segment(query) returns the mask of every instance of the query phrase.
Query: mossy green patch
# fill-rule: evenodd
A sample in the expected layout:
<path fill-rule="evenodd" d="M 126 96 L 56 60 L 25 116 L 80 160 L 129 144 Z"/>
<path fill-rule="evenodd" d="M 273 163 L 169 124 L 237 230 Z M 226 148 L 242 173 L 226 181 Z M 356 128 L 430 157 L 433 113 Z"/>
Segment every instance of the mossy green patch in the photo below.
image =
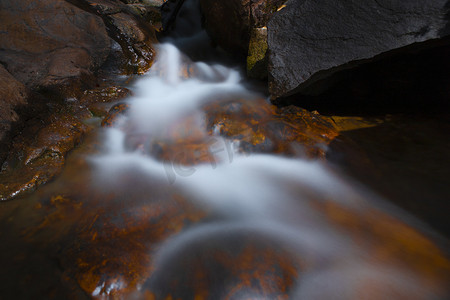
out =
<path fill-rule="evenodd" d="M 250 39 L 249 46 L 249 50 L 247 58 L 247 72 L 248 76 L 254 78 L 263 79 L 267 77 L 267 51 L 268 47 L 267 40 L 267 30 L 266 26 L 261 28 L 256 28 L 252 29 Z"/>

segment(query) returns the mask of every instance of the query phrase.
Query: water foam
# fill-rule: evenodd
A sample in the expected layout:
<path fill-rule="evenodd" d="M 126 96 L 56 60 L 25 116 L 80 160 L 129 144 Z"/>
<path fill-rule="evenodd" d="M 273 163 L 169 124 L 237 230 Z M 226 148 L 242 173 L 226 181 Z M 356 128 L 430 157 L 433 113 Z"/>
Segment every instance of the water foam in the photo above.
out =
<path fill-rule="evenodd" d="M 362 245 L 356 245 L 348 234 L 337 228 L 320 212 L 311 207 L 312 202 L 331 201 L 350 211 L 356 216 L 362 211 L 371 209 L 372 205 L 363 191 L 337 177 L 319 162 L 264 155 L 244 155 L 236 152 L 233 146 L 221 153 L 230 159 L 217 158 L 218 164 L 201 164 L 189 167 L 183 167 L 186 172 L 176 171 L 175 167 L 136 150 L 128 150 L 125 146 L 126 130 L 122 128 L 108 129 L 105 153 L 92 159 L 98 170 L 98 181 L 104 184 L 114 185 L 119 173 L 129 171 L 139 171 L 150 180 L 157 179 L 169 188 L 177 189 L 188 195 L 197 205 L 207 207 L 224 217 L 220 222 L 200 224 L 173 236 L 162 245 L 155 259 L 156 268 L 170 268 L 172 259 L 197 242 L 226 233 L 248 231 L 287 246 L 295 253 L 317 253 L 325 259 L 337 262 L 324 270 L 306 270 L 305 280 L 301 280 L 293 294 L 294 299 L 329 298 L 346 299 L 354 294 L 359 280 L 375 281 L 380 288 L 399 289 L 401 294 L 409 289 L 428 298 L 432 292 L 418 288 L 416 275 L 405 269 L 371 263 L 369 249 Z M 171 44 L 161 44 L 158 59 L 153 69 L 135 85 L 135 95 L 129 99 L 131 107 L 127 116 L 127 122 L 133 124 L 133 130 L 143 133 L 149 138 L 168 138 L 166 129 L 186 115 L 198 114 L 198 123 L 202 122 L 202 112 L 200 108 L 205 103 L 226 97 L 239 97 L 251 99 L 256 96 L 244 88 L 238 71 L 221 66 L 188 62 L 195 67 L 196 77 L 183 76 L 186 60 Z M 175 176 L 177 180 L 170 180 L 169 175 Z M 396 295 L 389 292 L 380 295 Z M 340 284 L 328 284 L 333 281 Z"/>

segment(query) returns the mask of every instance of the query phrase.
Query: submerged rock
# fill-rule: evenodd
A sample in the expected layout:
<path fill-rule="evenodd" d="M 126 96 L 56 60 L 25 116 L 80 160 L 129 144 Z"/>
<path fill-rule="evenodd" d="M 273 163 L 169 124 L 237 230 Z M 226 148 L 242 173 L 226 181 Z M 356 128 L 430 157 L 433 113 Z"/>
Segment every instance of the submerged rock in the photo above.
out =
<path fill-rule="evenodd" d="M 103 120 L 102 119 L 101 125 L 105 127 L 111 127 L 117 124 L 119 120 L 119 117 L 126 113 L 129 109 L 129 105 L 125 103 L 120 103 L 113 105 L 109 110 L 107 114 Z"/>
<path fill-rule="evenodd" d="M 450 129 L 450 117 L 448 111 L 436 111 L 429 113 L 421 112 L 405 114 L 392 114 L 376 117 L 348 117 L 332 116 L 340 132 L 340 137 L 331 142 L 328 159 L 337 164 L 348 173 L 378 193 L 422 220 L 446 236 L 450 236 L 450 227 L 446 213 L 450 208 L 450 204 L 447 200 L 450 196 L 450 171 L 446 166 L 450 165 L 450 142 L 446 137 Z"/>
<path fill-rule="evenodd" d="M 108 114 L 102 122 L 102 126 L 115 126 L 125 131 L 127 147 L 131 150 L 138 150 L 153 156 L 159 160 L 184 165 L 192 165 L 203 163 L 218 164 L 215 154 L 219 153 L 231 155 L 235 151 L 246 153 L 276 153 L 290 156 L 294 155 L 311 158 L 325 158 L 327 146 L 338 134 L 331 120 L 318 114 L 293 106 L 278 108 L 262 99 L 245 100 L 241 99 L 220 101 L 203 106 L 205 122 L 199 123 L 196 115 L 188 115 L 166 129 L 166 139 L 156 139 L 134 128 L 132 123 L 124 118 L 131 104 L 118 104 L 112 107 Z M 222 143 L 217 137 L 224 137 L 228 140 Z"/>
<path fill-rule="evenodd" d="M 208 105 L 205 110 L 208 129 L 211 134 L 218 134 L 238 143 L 240 151 L 247 153 L 278 153 L 286 155 L 297 155 L 312 158 L 324 158 L 327 146 L 338 134 L 333 125 L 327 118 L 300 108 L 293 106 L 278 108 L 262 100 L 242 101 L 237 100 L 224 103 Z"/>
<path fill-rule="evenodd" d="M 300 257 L 293 255 L 292 250 L 281 247 L 260 233 L 245 229 L 235 230 L 218 229 L 216 232 L 200 235 L 189 241 L 185 241 L 175 249 L 172 249 L 158 261 L 157 266 L 143 286 L 144 290 L 143 294 L 152 299 L 165 299 L 169 298 L 178 299 L 196 298 L 205 299 L 248 299 L 254 298 L 277 299 L 289 299 L 289 294 L 292 290 L 305 264 Z"/>
<path fill-rule="evenodd" d="M 125 166 L 112 176 L 114 185 L 108 185 L 83 163 L 72 162 L 59 180 L 45 188 L 14 214 L 14 218 L 1 215 L 0 226 L 9 230 L 0 231 L 0 237 L 7 242 L 0 245 L 3 254 L 6 249 L 15 248 L 14 259 L 3 256 L 0 277 L 9 284 L 2 288 L 2 294 L 9 296 L 27 281 L 27 288 L 17 294 L 31 298 L 55 293 L 63 298 L 75 297 L 81 290 L 86 298 L 102 299 L 106 297 L 164 299 L 190 298 L 211 299 L 246 296 L 280 299 L 289 299 L 299 295 L 320 295 L 326 298 L 332 297 L 338 289 L 347 299 L 369 294 L 372 300 L 394 295 L 412 299 L 445 298 L 448 294 L 447 280 L 450 273 L 450 263 L 443 252 L 428 238 L 406 223 L 373 206 L 368 200 L 351 193 L 322 193 L 305 182 L 286 182 L 282 186 L 295 192 L 295 199 L 302 203 L 287 219 L 296 229 L 294 238 L 271 220 L 249 218 L 244 211 L 242 216 L 219 214 L 213 209 L 179 186 L 167 184 L 164 177 L 153 176 L 131 165 Z M 19 279 L 25 275 L 45 275 L 41 281 Z M 20 232 L 12 239 L 6 235 L 9 231 Z M 23 268 L 38 263 L 38 270 Z M 41 285 L 54 287 L 49 290 L 41 290 Z M 344 243 L 337 242 L 345 231 Z M 275 203 L 286 204 L 281 196 Z M 254 189 L 252 196 L 261 195 Z"/>
<path fill-rule="evenodd" d="M 115 296 L 123 296 L 127 298 L 136 293 L 137 286 L 142 285 L 152 272 L 152 258 L 159 244 L 170 236 L 175 234 L 204 218 L 204 212 L 193 207 L 182 198 L 160 189 L 153 185 L 150 191 L 148 182 L 137 182 L 138 178 L 130 173 L 128 178 L 134 178 L 134 182 L 128 182 L 143 191 L 149 192 L 154 196 L 150 199 L 142 194 L 137 193 L 133 195 L 119 189 L 119 194 L 109 194 L 107 198 L 111 205 L 104 206 L 101 202 L 106 199 L 104 194 L 94 201 L 91 213 L 86 214 L 85 222 L 75 229 L 75 238 L 63 246 L 64 255 L 59 258 L 61 263 L 64 267 L 66 275 L 72 277 L 87 294 L 94 297 Z M 70 199 L 68 204 L 61 207 L 70 207 L 74 201 Z M 124 199 L 127 199 L 126 209 L 121 203 Z M 58 213 L 65 214 L 65 210 L 59 209 Z M 160 196 L 165 201 L 158 201 Z M 86 212 L 85 208 L 80 210 Z"/>

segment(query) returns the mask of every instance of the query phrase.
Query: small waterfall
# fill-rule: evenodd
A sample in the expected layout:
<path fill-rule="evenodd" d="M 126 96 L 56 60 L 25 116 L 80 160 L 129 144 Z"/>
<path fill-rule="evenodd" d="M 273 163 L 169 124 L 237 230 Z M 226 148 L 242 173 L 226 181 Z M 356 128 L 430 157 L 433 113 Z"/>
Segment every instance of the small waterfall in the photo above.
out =
<path fill-rule="evenodd" d="M 174 287 L 161 287 L 174 278 L 190 272 L 185 260 L 202 257 L 216 248 L 236 247 L 238 237 L 251 237 L 267 242 L 278 250 L 282 248 L 293 261 L 293 266 L 302 261 L 296 281 L 287 292 L 291 299 L 435 299 L 442 296 L 442 289 L 427 272 L 422 273 L 420 266 L 412 265 L 408 257 L 423 259 L 418 265 L 429 260 L 437 251 L 422 242 L 421 235 L 401 221 L 392 222 L 392 215 L 403 220 L 412 219 L 401 212 L 381 206 L 384 202 L 350 181 L 338 176 L 320 161 L 291 158 L 267 154 L 246 154 L 241 152 L 237 141 L 220 136 L 217 127 L 211 133 L 206 129 L 203 105 L 232 98 L 252 101 L 262 97 L 244 88 L 239 71 L 222 66 L 191 62 L 171 44 L 161 44 L 157 61 L 151 71 L 134 85 L 135 95 L 127 100 L 131 108 L 115 128 L 106 129 L 105 152 L 90 159 L 96 167 L 96 183 L 102 187 L 114 187 L 121 179 L 121 174 L 137 171 L 144 180 L 157 182 L 184 195 L 196 206 L 208 211 L 213 217 L 174 234 L 159 246 L 152 267 L 155 271 L 142 288 L 158 292 L 162 297 Z M 169 159 L 158 159 L 151 150 L 156 141 L 174 142 L 178 140 L 201 141 L 212 138 L 214 142 L 210 147 L 213 158 L 206 162 L 195 164 L 185 164 Z M 260 299 L 264 297 L 250 290 L 235 299 Z M 138 142 L 132 143 L 129 137 L 134 137 Z M 187 117 L 191 122 L 182 123 Z"/>

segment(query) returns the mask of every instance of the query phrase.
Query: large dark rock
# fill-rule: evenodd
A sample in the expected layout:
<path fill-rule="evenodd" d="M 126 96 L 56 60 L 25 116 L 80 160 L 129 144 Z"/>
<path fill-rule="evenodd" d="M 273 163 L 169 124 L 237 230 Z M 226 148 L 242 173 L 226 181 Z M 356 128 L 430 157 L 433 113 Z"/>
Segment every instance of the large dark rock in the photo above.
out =
<path fill-rule="evenodd" d="M 16 109 L 26 104 L 27 103 L 26 94 L 26 89 L 24 85 L 16 80 L 1 64 L 0 66 L 0 162 L 4 159 L 7 149 L 7 143 L 5 143 L 5 136 L 7 132 L 9 132 L 13 123 L 18 121 L 19 117 Z"/>
<path fill-rule="evenodd" d="M 130 74 L 143 73 L 149 69 L 153 61 L 154 51 L 152 45 L 157 42 L 156 37 L 155 28 L 151 25 L 156 25 L 160 27 L 160 15 L 155 17 L 151 20 L 148 19 L 151 9 L 154 13 L 155 7 L 158 7 L 158 2 L 151 5 L 135 7 L 138 4 L 126 4 L 118 0 L 66 0 L 84 10 L 97 15 L 102 19 L 109 35 L 120 47 L 121 67 L 125 73 Z"/>
<path fill-rule="evenodd" d="M 155 29 L 151 20 L 146 19 L 162 5 L 162 1 L 139 1 L 143 3 L 127 4 L 118 0 L 28 0 L 14 1 L 0 0 L 0 201 L 11 199 L 22 193 L 46 182 L 58 174 L 64 164 L 67 153 L 78 144 L 90 128 L 83 122 L 94 114 L 100 114 L 107 108 L 100 105 L 120 97 L 120 89 L 114 88 L 118 81 L 115 75 L 143 73 L 152 65 L 154 53 L 153 45 L 156 41 Z M 86 97 L 99 89 L 107 92 L 104 97 Z M 109 90 L 108 84 L 114 86 Z"/>
<path fill-rule="evenodd" d="M 27 0 L 21 1 L 12 1 L 0 0 L 0 77 L 0 145 L 0 165 L 6 157 L 12 139 L 19 134 L 10 130 L 21 130 L 24 125 L 23 119 L 29 119 L 32 114 L 36 115 L 38 110 L 46 109 L 46 106 L 36 103 L 36 96 L 28 100 L 26 90 L 33 92 L 44 89 L 55 89 L 60 93 L 64 89 L 77 90 L 83 84 L 76 84 L 76 87 L 68 88 L 75 82 L 80 83 L 80 78 L 90 78 L 95 70 L 103 64 L 109 54 L 111 43 L 102 19 L 90 13 L 84 11 L 64 1 L 54 1 L 50 0 L 36 1 Z M 12 129 L 14 122 L 17 126 Z"/>
<path fill-rule="evenodd" d="M 0 0 L 0 61 L 11 74 L 19 81 L 31 88 L 55 86 L 85 75 L 90 75 L 101 67 L 112 50 L 112 39 L 116 41 L 121 47 L 125 61 L 122 65 L 126 67 L 126 73 L 140 73 L 148 69 L 153 59 L 153 52 L 152 44 L 156 42 L 155 30 L 143 17 L 147 7 L 153 8 L 158 3 L 137 8 L 117 0 L 69 0 L 65 1 L 45 0 L 36 2 L 32 0 L 14 1 Z"/>
<path fill-rule="evenodd" d="M 412 45 L 419 47 L 425 46 L 419 43 L 441 38 L 450 34 L 449 21 L 449 0 L 414 1 L 380 0 L 361 1 L 335 0 L 329 1 L 291 0 L 286 3 L 286 7 L 273 15 L 268 24 L 269 70 L 269 89 L 273 98 L 285 96 L 298 92 L 309 93 L 317 93 L 324 89 L 324 79 L 341 70 L 351 68 L 393 50 Z"/>
<path fill-rule="evenodd" d="M 64 82 L 70 78 L 77 77 L 84 73 L 88 73 L 102 65 L 109 53 L 110 41 L 104 24 L 100 18 L 82 10 L 64 1 L 43 0 L 39 1 L 28 0 L 18 1 L 0 0 L 1 21 L 0 26 L 0 61 L 15 78 L 29 87 L 50 86 Z"/>

